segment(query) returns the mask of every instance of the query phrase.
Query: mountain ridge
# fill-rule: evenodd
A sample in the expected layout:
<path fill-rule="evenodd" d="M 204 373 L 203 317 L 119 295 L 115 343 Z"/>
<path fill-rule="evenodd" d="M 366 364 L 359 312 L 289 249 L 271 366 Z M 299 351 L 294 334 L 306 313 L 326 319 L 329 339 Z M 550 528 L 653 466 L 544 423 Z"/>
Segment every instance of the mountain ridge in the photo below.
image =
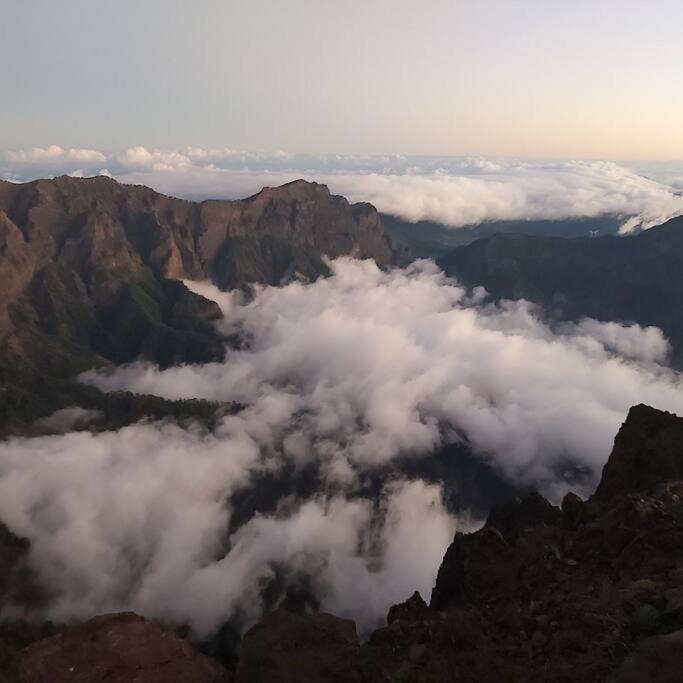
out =
<path fill-rule="evenodd" d="M 608 322 L 636 323 L 642 326 L 660 327 L 672 344 L 671 360 L 679 368 L 683 362 L 683 321 L 670 304 L 683 299 L 683 215 L 632 236 L 613 236 L 566 238 L 512 234 L 498 234 L 455 249 L 436 262 L 449 275 L 468 285 L 483 285 L 494 299 L 526 299 L 541 306 L 550 319 L 574 321 L 586 317 Z"/>
<path fill-rule="evenodd" d="M 93 365 L 124 362 L 141 356 L 165 365 L 181 362 L 202 362 L 221 358 L 223 344 L 210 322 L 221 314 L 214 304 L 174 281 L 182 279 L 209 279 L 222 289 L 244 288 L 252 283 L 279 284 L 295 278 L 313 279 L 328 271 L 323 258 L 349 255 L 374 259 L 384 268 L 398 260 L 399 252 L 385 234 L 378 212 L 369 204 L 351 204 L 343 197 L 331 194 L 327 186 L 300 180 L 275 188 L 266 187 L 245 200 L 207 200 L 199 203 L 167 196 L 141 185 L 125 185 L 105 176 L 84 179 L 63 176 L 18 184 L 0 180 L 0 277 L 5 285 L 0 295 L 0 369 L 34 366 L 42 371 L 59 369 L 69 375 Z"/>

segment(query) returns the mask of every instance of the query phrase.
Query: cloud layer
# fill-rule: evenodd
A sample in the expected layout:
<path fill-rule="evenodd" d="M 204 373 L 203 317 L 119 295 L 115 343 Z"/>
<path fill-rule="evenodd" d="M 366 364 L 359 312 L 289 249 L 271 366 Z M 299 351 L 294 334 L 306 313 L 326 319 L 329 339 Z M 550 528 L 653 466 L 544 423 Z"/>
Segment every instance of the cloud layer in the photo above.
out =
<path fill-rule="evenodd" d="M 468 442 L 479 456 L 510 477 L 537 485 L 556 500 L 571 486 L 566 476 L 577 464 L 596 479 L 630 405 L 642 402 L 683 414 L 681 378 L 665 366 L 668 344 L 658 329 L 587 321 L 551 330 L 527 302 L 488 303 L 484 290 L 465 291 L 427 261 L 385 274 L 371 262 L 340 259 L 331 263 L 332 277 L 312 283 L 258 288 L 249 302 L 200 282 L 192 287 L 215 297 L 227 315 L 223 325 L 250 341 L 248 348 L 227 351 L 225 362 L 168 369 L 136 364 L 107 375 L 90 372 L 83 379 L 106 390 L 125 389 L 171 397 L 201 397 L 242 402 L 244 410 L 222 418 L 214 433 L 166 424 L 140 424 L 100 435 L 83 432 L 0 442 L 0 519 L 32 542 L 32 562 L 52 596 L 46 614 L 54 620 L 125 608 L 191 625 L 198 636 L 211 634 L 225 620 L 238 614 L 248 623 L 259 616 L 263 583 L 282 571 L 291 578 L 306 574 L 323 609 L 354 618 L 365 628 L 378 624 L 389 606 L 418 589 L 428 596 L 440 561 L 456 526 L 468 529 L 468 519 L 455 519 L 444 510 L 440 486 L 390 476 L 396 459 L 407 454 L 425 458 L 443 442 Z M 299 499 L 284 494 L 274 512 L 253 514 L 240 525 L 231 524 L 237 493 L 286 465 L 301 473 L 314 464 L 321 480 L 314 495 Z M 378 498 L 367 498 L 360 485 L 363 474 L 384 473 Z"/>
<path fill-rule="evenodd" d="M 597 473 L 605 459 L 619 425 L 630 406 L 641 401 L 683 412 L 679 380 L 664 365 L 669 347 L 660 330 L 588 320 L 552 330 L 539 319 L 533 306 L 523 301 L 489 305 L 480 287 L 469 294 L 429 262 L 419 262 L 408 269 L 384 273 L 371 262 L 340 259 L 332 263 L 333 277 L 307 285 L 297 283 L 281 288 L 259 288 L 253 301 L 240 305 L 236 295 L 217 292 L 212 296 L 224 307 L 232 330 L 238 329 L 252 342 L 247 350 L 229 351 L 224 363 L 159 369 L 134 364 L 107 377 L 89 372 L 85 379 L 106 390 L 125 389 L 172 398 L 197 397 L 262 406 L 263 415 L 284 425 L 296 425 L 289 436 L 293 455 L 300 450 L 326 462 L 330 476 L 342 480 L 353 477 L 354 468 L 381 466 L 401 453 L 426 452 L 441 442 L 444 424 L 466 436 L 476 449 L 490 455 L 507 473 L 539 483 L 555 481 L 554 469 L 567 455 Z M 206 283 L 197 290 L 210 295 Z"/>
<path fill-rule="evenodd" d="M 624 217 L 624 232 L 655 225 L 683 212 L 680 179 L 683 169 L 667 164 L 645 166 L 646 176 L 631 168 L 609 162 L 534 162 L 443 157 L 300 155 L 240 151 L 227 148 L 214 149 L 192 148 L 167 151 L 137 146 L 111 154 L 89 149 L 51 147 L 7 152 L 0 159 L 0 176 L 18 181 L 64 173 L 79 176 L 109 174 L 124 182 L 148 185 L 167 194 L 195 199 L 216 198 L 241 198 L 258 192 L 264 185 L 278 185 L 301 177 L 328 184 L 332 190 L 354 201 L 371 201 L 380 210 L 411 221 L 432 220 L 454 228 L 486 221 L 596 217 L 607 213 Z"/>

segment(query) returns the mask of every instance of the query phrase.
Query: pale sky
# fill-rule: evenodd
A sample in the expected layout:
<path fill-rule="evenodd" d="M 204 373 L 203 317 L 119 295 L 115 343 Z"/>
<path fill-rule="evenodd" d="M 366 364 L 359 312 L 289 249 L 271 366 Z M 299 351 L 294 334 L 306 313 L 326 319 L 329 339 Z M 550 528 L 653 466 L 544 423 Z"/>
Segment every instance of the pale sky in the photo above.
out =
<path fill-rule="evenodd" d="M 0 149 L 16 149 L 54 144 L 107 150 L 135 145 L 174 150 L 189 145 L 313 153 L 479 155 L 598 159 L 683 159 L 683 3 L 678 0 L 426 0 L 192 0 L 0 0 L 0 94 Z"/>

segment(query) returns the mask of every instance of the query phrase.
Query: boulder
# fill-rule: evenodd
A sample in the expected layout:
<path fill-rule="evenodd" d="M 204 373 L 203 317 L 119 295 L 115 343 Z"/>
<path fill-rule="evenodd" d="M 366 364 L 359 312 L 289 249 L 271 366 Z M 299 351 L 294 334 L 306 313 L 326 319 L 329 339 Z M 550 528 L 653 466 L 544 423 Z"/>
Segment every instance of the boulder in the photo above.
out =
<path fill-rule="evenodd" d="M 65 629 L 53 636 L 34 642 L 20 652 L 5 674 L 0 674 L 1 683 L 99 683 L 103 681 L 110 683 L 213 683 L 229 681 L 229 675 L 220 665 L 194 649 L 192 645 L 172 631 L 133 613 L 119 613 L 99 616 L 79 625 Z"/>
<path fill-rule="evenodd" d="M 349 683 L 370 681 L 363 669 L 359 642 L 354 622 L 323 613 L 302 615 L 279 609 L 268 615 L 245 634 L 240 651 L 240 657 L 235 679 L 236 683 L 319 683 L 328 682 Z"/>

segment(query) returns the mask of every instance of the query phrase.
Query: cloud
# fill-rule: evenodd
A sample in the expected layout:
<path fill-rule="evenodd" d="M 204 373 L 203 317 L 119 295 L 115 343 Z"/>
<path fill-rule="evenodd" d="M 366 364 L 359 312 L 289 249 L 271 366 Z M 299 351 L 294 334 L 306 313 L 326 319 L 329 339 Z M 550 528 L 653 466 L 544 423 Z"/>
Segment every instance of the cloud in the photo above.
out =
<path fill-rule="evenodd" d="M 455 228 L 486 221 L 540 219 L 593 218 L 607 213 L 624 217 L 622 232 L 651 227 L 683 212 L 683 198 L 679 192 L 682 169 L 674 164 L 647 165 L 630 167 L 609 162 L 538 162 L 448 157 L 426 157 L 338 155 L 297 155 L 283 151 L 265 152 L 220 148 L 188 147 L 184 150 L 163 150 L 137 146 L 107 156 L 96 150 L 52 146 L 5 153 L 0 173 L 10 179 L 19 180 L 80 170 L 85 176 L 98 174 L 104 162 L 113 176 L 123 182 L 148 185 L 161 192 L 190 199 L 241 198 L 258 192 L 264 185 L 279 185 L 301 177 L 328 184 L 332 191 L 346 196 L 353 201 L 370 201 L 380 210 L 411 221 L 430 220 Z"/>
<path fill-rule="evenodd" d="M 67 159 L 82 162 L 103 162 L 107 157 L 100 151 L 92 149 L 71 148 L 66 152 Z"/>
<path fill-rule="evenodd" d="M 214 436 L 184 431 L 169 425 L 141 425 L 95 435 L 84 432 L 0 444 L 0 516 L 14 531 L 31 539 L 31 562 L 53 599 L 42 615 L 60 621 L 111 611 L 129 610 L 191 626 L 198 637 L 208 637 L 225 621 L 239 612 L 248 625 L 260 617 L 262 585 L 282 566 L 290 572 L 310 575 L 322 607 L 357 619 L 362 628 L 376 627 L 391 603 L 402 599 L 417 588 L 428 592 L 444 552 L 453 535 L 455 523 L 442 507 L 440 489 L 420 482 L 393 482 L 385 488 L 379 512 L 371 500 L 321 493 L 312 500 L 290 503 L 276 515 L 254 517 L 229 536 L 230 494 L 247 483 L 252 467 L 258 467 L 258 442 L 232 425 L 230 430 Z"/>
<path fill-rule="evenodd" d="M 8 151 L 7 156 L 10 161 L 19 162 L 71 161 L 82 162 L 100 162 L 106 159 L 105 155 L 98 150 L 81 148 L 73 148 L 65 149 L 58 145 L 51 145 L 45 148 L 35 147 L 29 150 Z"/>
<path fill-rule="evenodd" d="M 550 488 L 557 486 L 556 469 L 568 456 L 597 475 L 610 449 L 612 440 L 629 407 L 641 401 L 683 413 L 683 398 L 678 377 L 663 365 L 669 347 L 660 330 L 590 320 L 552 330 L 537 317 L 534 307 L 526 302 L 485 303 L 479 290 L 474 298 L 427 261 L 404 270 L 384 273 L 372 263 L 341 259 L 332 263 L 333 277 L 308 285 L 297 283 L 281 288 L 257 288 L 253 301 L 241 304 L 232 295 L 218 294 L 214 296 L 224 307 L 232 330 L 239 329 L 252 341 L 249 349 L 228 351 L 225 362 L 160 370 L 148 365 L 134 365 L 107 376 L 89 372 L 84 378 L 105 390 L 125 389 L 172 398 L 200 397 L 256 405 L 267 400 L 287 404 L 269 428 L 288 429 L 307 444 L 311 456 L 325 463 L 330 477 L 340 481 L 350 480 L 356 468 L 379 467 L 401 454 L 428 451 L 442 442 L 444 424 L 466 436 L 472 445 L 511 475 Z M 206 283 L 197 290 L 210 297 Z"/>
<path fill-rule="evenodd" d="M 159 150 L 150 151 L 146 148 L 142 146 L 138 146 L 127 149 L 121 158 L 123 162 L 134 166 L 149 167 L 153 172 L 160 173 L 173 172 L 179 169 L 187 168 L 192 165 L 190 158 L 183 154 L 175 152 L 163 152 Z"/>
<path fill-rule="evenodd" d="M 175 398 L 201 397 L 241 402 L 242 411 L 222 417 L 213 432 L 161 423 L 135 425 L 113 432 L 81 432 L 0 442 L 0 520 L 31 541 L 31 562 L 52 597 L 42 615 L 57 620 L 125 609 L 190 625 L 203 638 L 235 614 L 248 624 L 261 613 L 263 585 L 283 571 L 287 582 L 305 574 L 322 608 L 356 619 L 364 630 L 379 623 L 390 605 L 418 589 L 427 595 L 454 528 L 469 529 L 477 522 L 450 516 L 443 506 L 441 486 L 398 478 L 398 457 L 426 458 L 445 441 L 467 442 L 479 457 L 507 475 L 535 485 L 556 500 L 572 485 L 564 475 L 576 465 L 586 468 L 595 481 L 630 405 L 642 402 L 683 414 L 681 377 L 664 365 L 668 347 L 659 330 L 587 320 L 551 330 L 528 302 L 489 303 L 481 287 L 469 293 L 427 261 L 386 273 L 372 262 L 340 259 L 330 263 L 332 277 L 307 284 L 255 288 L 250 300 L 201 282 L 191 287 L 218 300 L 227 317 L 221 324 L 250 342 L 247 348 L 228 350 L 225 362 L 166 369 L 136 363 L 106 375 L 90 371 L 82 379 L 107 390 L 124 389 Z M 319 475 L 314 494 L 298 498 L 286 487 L 275 493 L 274 507 L 260 513 L 240 507 L 238 493 L 257 490 L 261 477 L 289 471 L 296 476 L 312 466 Z M 364 475 L 380 476 L 379 493 L 371 494 L 363 487 Z"/>
<path fill-rule="evenodd" d="M 36 425 L 48 432 L 63 433 L 76 429 L 83 428 L 102 417 L 102 412 L 95 410 L 87 410 L 77 406 L 73 406 L 65 408 L 59 409 L 50 415 L 37 421 Z"/>

